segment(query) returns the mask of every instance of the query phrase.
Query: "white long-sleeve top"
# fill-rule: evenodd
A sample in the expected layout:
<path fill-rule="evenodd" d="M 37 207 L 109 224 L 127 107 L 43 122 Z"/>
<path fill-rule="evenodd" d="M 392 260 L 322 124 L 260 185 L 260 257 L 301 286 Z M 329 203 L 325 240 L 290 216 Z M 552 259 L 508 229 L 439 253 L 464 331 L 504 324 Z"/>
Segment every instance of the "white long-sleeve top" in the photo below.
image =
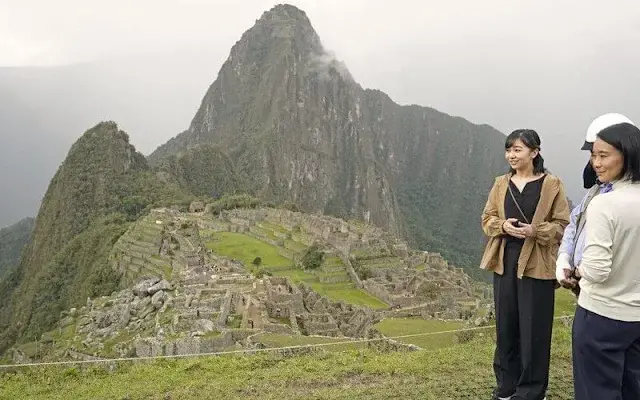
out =
<path fill-rule="evenodd" d="M 578 270 L 582 277 L 580 283 L 581 291 L 578 302 L 581 307 L 602 316 L 621 321 L 640 321 L 640 184 L 626 181 L 619 181 L 614 183 L 612 192 L 599 195 L 592 200 L 587 209 L 585 250 Z"/>

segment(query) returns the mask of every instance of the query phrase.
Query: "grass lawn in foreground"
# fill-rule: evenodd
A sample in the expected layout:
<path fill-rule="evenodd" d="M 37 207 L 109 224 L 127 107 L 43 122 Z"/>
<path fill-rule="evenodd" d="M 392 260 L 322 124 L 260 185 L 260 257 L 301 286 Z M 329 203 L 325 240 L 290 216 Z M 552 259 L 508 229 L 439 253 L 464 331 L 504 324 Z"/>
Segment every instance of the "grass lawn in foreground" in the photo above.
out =
<path fill-rule="evenodd" d="M 341 342 L 346 342 L 350 340 L 349 338 L 338 338 L 314 336 L 294 335 L 286 335 L 271 333 L 264 333 L 256 336 L 253 340 L 264 344 L 268 347 L 276 347 L 299 346 L 330 343 L 342 343 L 324 347 L 322 347 L 328 351 L 339 351 L 354 350 L 359 348 L 366 347 L 366 344 L 360 343 L 356 343 L 350 344 Z"/>
<path fill-rule="evenodd" d="M 494 344 L 492 339 L 486 336 L 474 338 L 471 342 L 433 350 L 382 354 L 369 350 L 359 350 L 313 354 L 288 358 L 274 354 L 259 354 L 247 356 L 228 356 L 119 364 L 115 372 L 108 372 L 103 368 L 90 368 L 48 367 L 19 369 L 17 373 L 6 373 L 0 376 L 0 399 L 45 399 L 49 400 L 74 399 L 196 399 L 203 398 L 230 399 L 374 399 L 489 399 L 494 383 L 492 364 Z M 570 341 L 570 330 L 561 326 L 554 330 L 548 400 L 568 400 L 573 398 Z"/>
<path fill-rule="evenodd" d="M 393 318 L 385 319 L 377 324 L 376 327 L 381 333 L 388 337 L 400 336 L 405 335 L 429 332 L 435 333 L 440 332 L 445 332 L 465 327 L 462 322 L 454 321 L 426 320 L 419 317 L 411 317 L 409 318 Z M 424 349 L 431 349 L 454 345 L 456 344 L 454 333 L 440 333 L 435 335 L 417 336 L 408 338 L 396 339 L 402 343 L 413 344 Z M 492 328 L 487 330 L 492 333 Z"/>

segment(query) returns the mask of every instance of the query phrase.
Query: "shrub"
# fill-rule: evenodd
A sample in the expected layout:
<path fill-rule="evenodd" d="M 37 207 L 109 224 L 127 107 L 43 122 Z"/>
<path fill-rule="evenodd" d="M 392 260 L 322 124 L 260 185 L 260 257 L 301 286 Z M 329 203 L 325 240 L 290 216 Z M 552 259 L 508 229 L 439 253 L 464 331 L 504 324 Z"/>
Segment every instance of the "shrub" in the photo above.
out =
<path fill-rule="evenodd" d="M 325 254 L 317 245 L 313 245 L 307 250 L 301 260 L 301 263 L 304 269 L 316 269 L 320 267 L 323 263 Z"/>
<path fill-rule="evenodd" d="M 256 274 L 255 273 L 256 278 L 262 278 L 265 276 L 272 276 L 272 274 L 269 270 L 261 268 L 261 269 L 258 270 Z"/>
<path fill-rule="evenodd" d="M 476 335 L 477 331 L 473 330 L 463 330 L 465 331 L 460 331 L 455 333 L 456 342 L 460 344 L 466 343 L 471 341 Z"/>

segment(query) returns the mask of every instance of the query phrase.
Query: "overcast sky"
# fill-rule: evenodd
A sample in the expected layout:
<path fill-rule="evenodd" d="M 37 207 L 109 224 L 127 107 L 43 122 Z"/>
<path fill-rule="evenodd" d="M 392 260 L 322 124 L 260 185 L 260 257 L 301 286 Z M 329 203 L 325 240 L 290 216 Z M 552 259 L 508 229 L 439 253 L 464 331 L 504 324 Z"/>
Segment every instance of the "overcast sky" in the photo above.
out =
<path fill-rule="evenodd" d="M 573 196 L 580 195 L 579 176 L 588 156 L 579 150 L 584 132 L 592 118 L 604 112 L 615 111 L 623 113 L 640 123 L 640 2 L 636 0 L 557 0 L 553 1 L 503 0 L 432 1 L 428 0 L 299 0 L 290 2 L 306 12 L 326 47 L 347 65 L 355 79 L 365 87 L 382 89 L 400 104 L 416 103 L 464 117 L 475 123 L 487 123 L 506 133 L 521 126 L 537 129 L 543 140 L 543 152 L 550 167 L 563 178 Z M 224 1 L 116 0 L 101 2 L 82 0 L 0 0 L 0 66 L 46 66 L 156 54 L 198 54 L 192 71 L 188 65 L 180 76 L 167 76 L 173 87 L 183 80 L 186 86 L 203 85 L 191 113 L 175 119 L 182 122 L 163 137 L 144 137 L 145 130 L 128 133 L 144 154 L 187 127 L 199 101 L 229 53 L 231 47 L 262 13 L 278 2 L 261 0 Z"/>

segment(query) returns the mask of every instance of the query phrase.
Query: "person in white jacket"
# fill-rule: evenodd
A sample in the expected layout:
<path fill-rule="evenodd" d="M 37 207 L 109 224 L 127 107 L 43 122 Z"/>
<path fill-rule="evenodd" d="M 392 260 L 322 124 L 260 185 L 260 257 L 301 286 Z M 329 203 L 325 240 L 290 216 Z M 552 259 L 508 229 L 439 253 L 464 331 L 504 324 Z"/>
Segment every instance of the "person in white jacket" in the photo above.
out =
<path fill-rule="evenodd" d="M 575 267 L 580 264 L 584 247 L 586 215 L 586 209 L 592 199 L 599 194 L 611 191 L 612 187 L 611 182 L 599 182 L 590 158 L 583 172 L 583 185 L 585 189 L 589 189 L 581 201 L 572 211 L 570 217 L 570 224 L 565 228 L 556 263 L 556 277 L 559 283 L 564 287 L 572 290 L 577 294 L 579 290 L 575 276 Z M 624 123 L 634 124 L 628 117 L 618 113 L 608 113 L 595 118 L 588 128 L 582 149 L 592 152 L 594 142 L 601 131 L 611 126 Z"/>
<path fill-rule="evenodd" d="M 585 245 L 581 260 L 575 271 L 581 289 L 574 319 L 572 336 L 575 400 L 595 400 L 612 399 L 635 400 L 640 399 L 640 130 L 631 123 L 621 123 L 606 128 L 599 132 L 593 146 L 592 163 L 600 182 L 606 183 L 611 182 L 614 188 L 611 192 L 600 194 L 591 200 L 586 212 Z"/>

